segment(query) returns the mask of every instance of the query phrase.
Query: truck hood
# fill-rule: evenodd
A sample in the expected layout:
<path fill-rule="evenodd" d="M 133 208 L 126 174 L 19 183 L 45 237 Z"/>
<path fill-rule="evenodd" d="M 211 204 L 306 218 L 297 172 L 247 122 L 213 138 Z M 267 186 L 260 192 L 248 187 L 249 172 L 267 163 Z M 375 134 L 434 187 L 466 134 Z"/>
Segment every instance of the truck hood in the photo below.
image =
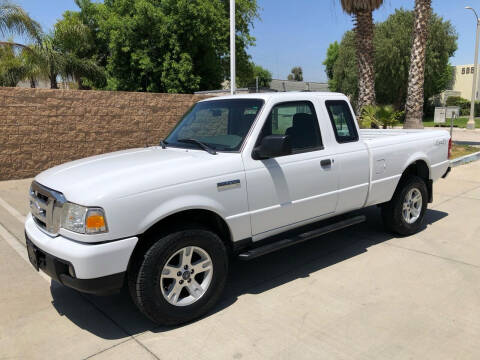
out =
<path fill-rule="evenodd" d="M 172 185 L 176 185 L 191 181 L 241 171 L 242 167 L 241 155 L 237 153 L 220 153 L 213 155 L 201 150 L 171 148 L 152 147 L 120 151 L 86 158 L 56 166 L 41 173 L 34 179 L 39 183 L 49 188 L 63 193 L 68 200 L 83 205 L 93 205 L 100 204 L 104 198 L 123 197 Z M 232 161 L 235 157 L 238 161 Z"/>

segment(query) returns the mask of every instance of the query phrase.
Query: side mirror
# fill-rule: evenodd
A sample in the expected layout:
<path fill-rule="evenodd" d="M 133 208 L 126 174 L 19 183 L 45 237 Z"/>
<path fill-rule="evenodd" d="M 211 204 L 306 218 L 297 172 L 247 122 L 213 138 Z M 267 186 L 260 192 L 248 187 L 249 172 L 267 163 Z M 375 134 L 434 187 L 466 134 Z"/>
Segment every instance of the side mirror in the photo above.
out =
<path fill-rule="evenodd" d="M 253 158 L 256 160 L 266 159 L 289 155 L 292 153 L 292 149 L 290 141 L 290 137 L 287 135 L 270 135 L 263 138 L 260 145 L 256 147 L 253 151 Z"/>

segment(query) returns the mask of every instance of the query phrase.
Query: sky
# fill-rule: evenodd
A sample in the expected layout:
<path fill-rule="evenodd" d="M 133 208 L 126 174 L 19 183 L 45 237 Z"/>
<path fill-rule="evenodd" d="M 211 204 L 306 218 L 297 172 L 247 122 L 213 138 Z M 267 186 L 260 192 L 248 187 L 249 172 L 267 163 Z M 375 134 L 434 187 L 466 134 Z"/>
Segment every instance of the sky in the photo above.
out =
<path fill-rule="evenodd" d="M 272 72 L 274 78 L 285 79 L 293 66 L 302 66 L 305 81 L 318 81 L 322 82 L 327 81 L 323 63 L 329 44 L 336 40 L 340 41 L 345 31 L 352 29 L 353 25 L 352 18 L 342 11 L 339 0 L 257 0 L 260 7 L 260 19 L 255 21 L 252 30 L 252 34 L 256 39 L 256 45 L 248 50 L 254 62 L 266 68 Z M 476 21 L 473 12 L 463 9 L 468 5 L 475 7 L 480 16 L 480 0 L 432 0 L 432 6 L 436 13 L 453 24 L 458 34 L 458 50 L 450 62 L 454 65 L 473 64 L 474 56 Z M 15 0 L 21 6 L 46 29 L 50 29 L 66 10 L 78 10 L 73 0 Z M 398 8 L 413 9 L 414 0 L 385 0 L 383 6 L 378 10 L 374 12 L 374 22 L 383 21 Z"/>

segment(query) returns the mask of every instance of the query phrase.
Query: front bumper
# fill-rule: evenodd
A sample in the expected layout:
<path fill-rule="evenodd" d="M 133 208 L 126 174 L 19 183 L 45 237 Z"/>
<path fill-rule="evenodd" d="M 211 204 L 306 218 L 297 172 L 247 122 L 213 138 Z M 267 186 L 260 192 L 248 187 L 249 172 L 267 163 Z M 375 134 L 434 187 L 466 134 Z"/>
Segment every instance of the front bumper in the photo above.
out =
<path fill-rule="evenodd" d="M 25 233 L 30 260 L 35 268 L 43 271 L 55 280 L 65 285 L 80 291 L 97 294 L 110 293 L 121 288 L 131 255 L 138 241 L 137 237 L 128 238 L 99 244 L 87 244 L 71 240 L 61 236 L 51 237 L 38 228 L 30 214 L 25 222 Z"/>

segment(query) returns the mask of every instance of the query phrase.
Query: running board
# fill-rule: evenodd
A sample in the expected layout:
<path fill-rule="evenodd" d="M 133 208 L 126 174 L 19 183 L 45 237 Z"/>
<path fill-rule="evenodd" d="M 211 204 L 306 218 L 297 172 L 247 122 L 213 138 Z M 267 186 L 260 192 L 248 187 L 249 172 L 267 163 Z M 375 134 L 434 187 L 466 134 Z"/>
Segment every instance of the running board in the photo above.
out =
<path fill-rule="evenodd" d="M 360 215 L 340 221 L 336 223 L 332 224 L 291 237 L 280 240 L 255 248 L 246 251 L 238 255 L 239 259 L 244 260 L 250 260 L 281 249 L 304 242 L 305 241 L 315 238 L 328 233 L 367 221 L 365 215 Z"/>

